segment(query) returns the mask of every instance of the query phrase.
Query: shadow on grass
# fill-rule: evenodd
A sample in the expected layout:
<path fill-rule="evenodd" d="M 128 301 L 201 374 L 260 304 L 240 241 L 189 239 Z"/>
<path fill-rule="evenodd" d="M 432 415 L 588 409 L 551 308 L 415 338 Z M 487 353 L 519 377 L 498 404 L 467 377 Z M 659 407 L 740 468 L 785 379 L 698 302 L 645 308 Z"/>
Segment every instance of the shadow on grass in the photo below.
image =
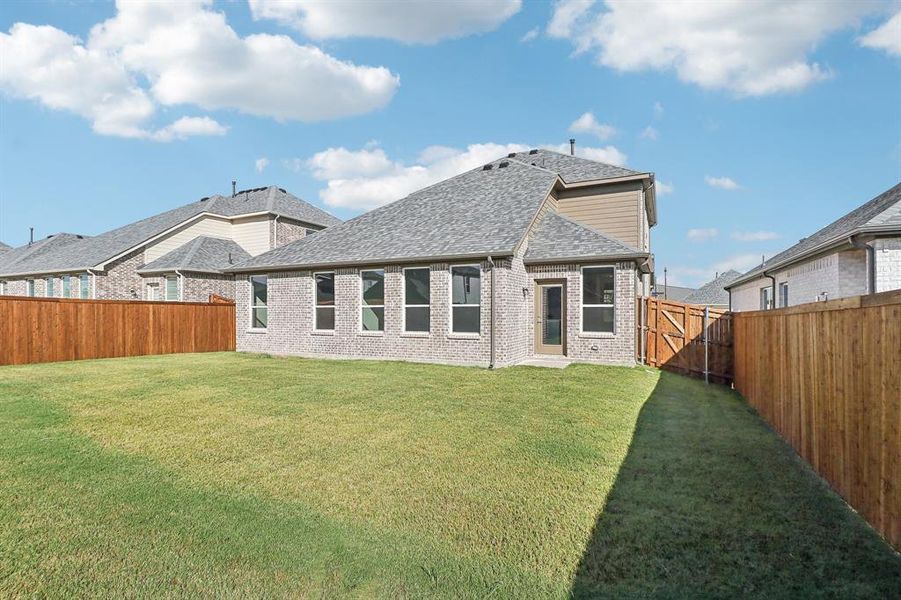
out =
<path fill-rule="evenodd" d="M 711 385 L 662 371 L 658 384 L 639 415 L 629 451 L 598 519 L 572 582 L 571 595 L 576 598 L 623 596 L 690 597 L 770 596 L 781 597 L 901 597 L 901 558 L 830 490 L 756 414 L 737 394 L 722 386 Z"/>

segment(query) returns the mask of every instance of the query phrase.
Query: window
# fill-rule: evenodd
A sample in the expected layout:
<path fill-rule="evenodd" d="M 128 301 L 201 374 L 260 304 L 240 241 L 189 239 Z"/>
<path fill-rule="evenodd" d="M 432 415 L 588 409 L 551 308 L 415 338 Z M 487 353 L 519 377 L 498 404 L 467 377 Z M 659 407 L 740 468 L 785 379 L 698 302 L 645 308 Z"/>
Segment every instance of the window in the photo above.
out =
<path fill-rule="evenodd" d="M 771 287 L 766 287 L 760 289 L 760 310 L 767 310 L 772 308 L 772 302 Z"/>
<path fill-rule="evenodd" d="M 788 307 L 789 297 L 788 283 L 784 282 L 779 284 L 779 299 L 781 307 Z"/>
<path fill-rule="evenodd" d="M 456 333 L 480 333 L 480 266 L 452 266 L 451 271 L 451 332 Z"/>
<path fill-rule="evenodd" d="M 615 293 L 615 272 L 614 267 L 583 267 L 582 272 L 582 314 L 581 331 L 588 333 L 615 333 L 614 321 L 615 311 L 614 305 Z"/>
<path fill-rule="evenodd" d="M 62 296 L 66 298 L 71 297 L 71 287 L 70 276 L 64 275 L 62 278 Z"/>
<path fill-rule="evenodd" d="M 159 283 L 148 283 L 146 286 L 146 299 L 150 301 L 159 301 L 160 297 Z"/>
<path fill-rule="evenodd" d="M 384 269 L 366 270 L 361 271 L 362 288 L 361 293 L 361 326 L 363 331 L 384 331 Z"/>
<path fill-rule="evenodd" d="M 335 293 L 334 289 L 335 273 L 318 273 L 314 275 L 316 288 L 315 293 L 315 330 L 330 331 L 335 329 Z"/>
<path fill-rule="evenodd" d="M 35 280 L 31 279 L 27 281 L 27 294 L 30 298 L 35 296 Z"/>
<path fill-rule="evenodd" d="M 166 283 L 166 301 L 175 301 L 179 299 L 178 290 L 178 277 L 175 275 L 167 275 L 165 279 Z"/>
<path fill-rule="evenodd" d="M 268 283 L 267 276 L 253 276 L 250 278 L 251 284 L 251 328 L 256 329 L 266 329 L 268 322 L 268 308 L 267 304 L 268 288 Z"/>
<path fill-rule="evenodd" d="M 46 297 L 50 298 L 55 296 L 54 285 L 54 277 L 48 277 L 45 279 L 46 285 Z"/>
<path fill-rule="evenodd" d="M 404 332 L 429 332 L 430 328 L 430 268 L 412 268 L 404 269 Z"/>
<path fill-rule="evenodd" d="M 5 295 L 6 293 L 6 282 L 4 281 L 0 281 L 0 295 Z"/>
<path fill-rule="evenodd" d="M 79 276 L 79 290 L 80 298 L 85 299 L 89 298 L 90 294 L 90 290 L 89 275 L 86 273 L 84 273 Z"/>

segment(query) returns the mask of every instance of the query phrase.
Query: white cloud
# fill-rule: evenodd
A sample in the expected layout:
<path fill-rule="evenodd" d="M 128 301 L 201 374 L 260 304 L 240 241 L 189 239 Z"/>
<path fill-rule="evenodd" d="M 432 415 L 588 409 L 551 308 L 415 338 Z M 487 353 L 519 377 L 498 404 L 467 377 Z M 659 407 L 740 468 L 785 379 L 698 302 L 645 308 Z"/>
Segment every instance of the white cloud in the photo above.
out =
<path fill-rule="evenodd" d="M 307 163 L 304 159 L 298 158 L 291 158 L 289 159 L 284 159 L 281 161 L 283 166 L 287 169 L 293 172 L 297 173 L 304 169 Z"/>
<path fill-rule="evenodd" d="M 255 168 L 258 173 L 262 173 L 266 169 L 270 162 L 267 157 L 259 157 L 255 162 Z"/>
<path fill-rule="evenodd" d="M 520 42 L 524 43 L 528 43 L 534 41 L 538 37 L 540 33 L 540 29 L 536 26 L 527 32 L 520 38 Z"/>
<path fill-rule="evenodd" d="M 717 237 L 719 233 L 718 229 L 714 228 L 694 228 L 687 231 L 687 238 L 692 241 L 701 242 Z"/>
<path fill-rule="evenodd" d="M 655 141 L 659 138 L 659 134 L 658 130 L 653 127 L 649 125 L 640 133 L 640 138 Z"/>
<path fill-rule="evenodd" d="M 730 256 L 705 266 L 696 266 L 676 265 L 667 269 L 668 281 L 670 285 L 683 285 L 695 287 L 702 285 L 713 279 L 717 273 L 722 273 L 729 270 L 735 270 L 739 272 L 744 272 L 760 264 L 762 256 L 752 253 L 744 253 Z M 662 264 L 658 261 L 658 284 L 662 285 Z"/>
<path fill-rule="evenodd" d="M 442 39 L 455 38 L 493 30 L 521 9 L 521 0 L 457 0 L 453 2 L 394 0 L 382 0 L 378 2 L 302 0 L 249 0 L 250 9 L 254 19 L 271 19 L 298 30 L 312 39 L 325 39 L 359 37 L 387 38 L 407 43 L 434 43 Z"/>
<path fill-rule="evenodd" d="M 285 36 L 258 34 L 241 38 L 226 22 L 223 14 L 210 9 L 210 0 L 196 0 L 188 2 L 146 3 L 119 2 L 117 15 L 93 27 L 86 42 L 57 28 L 17 23 L 0 36 L 0 52 L 3 56 L 0 89 L 13 96 L 37 101 L 50 108 L 69 111 L 88 119 L 98 134 L 166 141 L 193 135 L 222 135 L 224 128 L 208 117 L 186 117 L 156 131 L 149 125 L 161 106 L 192 105 L 208 109 L 235 109 L 249 114 L 280 119 L 315 121 L 369 112 L 387 105 L 400 83 L 397 77 L 385 68 L 361 66 L 338 60 L 310 45 L 301 46 Z"/>
<path fill-rule="evenodd" d="M 654 117 L 659 120 L 663 118 L 664 114 L 664 107 L 660 101 L 656 101 L 653 106 Z"/>
<path fill-rule="evenodd" d="M 657 196 L 661 196 L 673 193 L 674 191 L 674 187 L 671 183 L 666 183 L 658 179 L 655 184 L 656 188 L 656 192 Z"/>
<path fill-rule="evenodd" d="M 769 231 L 751 231 L 747 232 L 739 231 L 734 231 L 730 237 L 735 240 L 744 242 L 765 241 L 777 239 L 781 236 L 775 232 Z"/>
<path fill-rule="evenodd" d="M 725 190 L 735 190 L 740 189 L 740 185 L 732 179 L 728 177 L 714 177 L 709 175 L 705 177 L 705 181 L 709 186 Z"/>
<path fill-rule="evenodd" d="M 505 144 L 485 143 L 468 145 L 464 150 L 437 145 L 425 148 L 412 164 L 390 159 L 381 148 L 370 146 L 360 150 L 351 150 L 341 147 L 327 149 L 306 160 L 294 159 L 284 162 L 286 167 L 299 170 L 303 166 L 311 170 L 314 177 L 325 182 L 327 186 L 320 191 L 320 197 L 328 206 L 361 209 L 370 209 L 399 199 L 419 189 L 495 160 L 511 152 L 523 152 L 534 146 L 512 143 Z M 577 155 L 595 160 L 622 165 L 627 157 L 613 146 L 577 148 Z M 545 145 L 540 147 L 568 153 L 569 144 Z"/>
<path fill-rule="evenodd" d="M 729 90 L 740 96 L 754 96 L 797 91 L 833 75 L 828 67 L 807 59 L 819 42 L 834 32 L 855 24 L 861 16 L 880 8 L 872 2 L 822 2 L 806 0 L 768 0 L 764 1 L 724 0 L 692 3 L 690 7 L 666 0 L 639 2 L 624 0 L 605 0 L 603 9 L 595 10 L 584 0 L 564 0 L 557 3 L 547 30 L 549 35 L 571 41 L 577 53 L 593 52 L 598 64 L 621 71 L 673 70 L 681 80 L 709 89 Z M 648 23 L 654 23 L 654 35 L 648 35 Z"/>
<path fill-rule="evenodd" d="M 901 12 L 897 12 L 878 28 L 859 38 L 859 43 L 863 46 L 875 49 L 880 49 L 893 56 L 901 56 Z"/>
<path fill-rule="evenodd" d="M 611 125 L 598 122 L 592 112 L 586 112 L 569 125 L 569 131 L 573 133 L 585 133 L 593 135 L 601 140 L 606 140 L 612 137 L 616 134 L 616 129 Z"/>

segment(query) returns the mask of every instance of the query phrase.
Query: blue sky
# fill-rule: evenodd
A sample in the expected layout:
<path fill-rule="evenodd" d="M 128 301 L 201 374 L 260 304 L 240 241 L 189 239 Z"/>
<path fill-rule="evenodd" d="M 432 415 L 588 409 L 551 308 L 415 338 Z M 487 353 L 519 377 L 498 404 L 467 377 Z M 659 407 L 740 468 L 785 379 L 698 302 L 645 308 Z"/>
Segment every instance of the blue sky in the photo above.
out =
<path fill-rule="evenodd" d="M 694 4 L 675 13 L 663 4 L 643 4 L 643 15 L 616 3 L 485 1 L 419 5 L 392 12 L 390 3 L 370 15 L 361 3 L 339 4 L 337 13 L 315 3 L 224 2 L 118 8 L 113 3 L 7 2 L 0 5 L 0 240 L 15 246 L 26 242 L 30 225 L 39 238 L 58 231 L 95 234 L 214 193 L 229 193 L 232 178 L 241 188 L 276 184 L 345 218 L 518 147 L 564 145 L 571 136 L 586 155 L 653 172 L 671 191 L 658 195 L 659 223 L 651 235 L 659 272 L 668 267 L 670 283 L 701 284 L 717 270 L 749 268 L 763 254 L 770 256 L 901 180 L 901 21 L 898 3 Z"/>

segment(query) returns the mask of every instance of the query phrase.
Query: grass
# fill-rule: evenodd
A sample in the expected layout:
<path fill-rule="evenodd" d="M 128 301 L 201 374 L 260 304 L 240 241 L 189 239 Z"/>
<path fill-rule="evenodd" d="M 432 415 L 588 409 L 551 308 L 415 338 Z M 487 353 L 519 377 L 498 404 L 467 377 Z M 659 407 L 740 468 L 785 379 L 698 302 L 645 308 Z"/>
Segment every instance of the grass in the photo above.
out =
<path fill-rule="evenodd" d="M 522 367 L 495 371 L 397 363 L 320 361 L 231 354 L 203 354 L 0 368 L 0 596 L 445 597 L 748 596 L 892 597 L 901 592 L 901 558 L 815 477 L 735 393 L 654 370 L 574 365 L 563 371 Z"/>

